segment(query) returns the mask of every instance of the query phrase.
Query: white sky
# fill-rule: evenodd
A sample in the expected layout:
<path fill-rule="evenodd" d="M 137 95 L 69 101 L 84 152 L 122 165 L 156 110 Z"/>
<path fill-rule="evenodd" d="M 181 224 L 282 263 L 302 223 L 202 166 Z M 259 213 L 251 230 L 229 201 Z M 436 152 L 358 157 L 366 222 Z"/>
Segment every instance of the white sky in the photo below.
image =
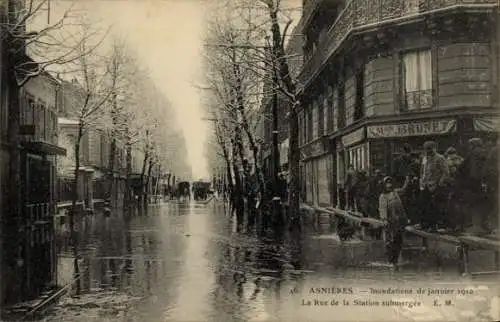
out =
<path fill-rule="evenodd" d="M 205 28 L 205 14 L 209 12 L 206 0 L 79 0 L 77 4 L 86 8 L 92 17 L 101 21 L 105 24 L 112 24 L 114 33 L 125 35 L 130 47 L 135 50 L 141 63 L 150 70 L 151 76 L 173 106 L 176 111 L 179 124 L 183 131 L 186 141 L 189 159 L 193 172 L 194 178 L 203 178 L 208 174 L 207 163 L 204 151 L 205 140 L 209 124 L 202 120 L 202 110 L 200 92 L 194 85 L 202 83 L 202 47 Z M 296 8 L 301 6 L 301 0 L 287 0 L 288 4 Z M 52 7 L 57 7 L 57 0 L 52 2 Z"/>
<path fill-rule="evenodd" d="M 131 47 L 136 50 L 141 63 L 148 67 L 154 80 L 174 107 L 186 140 L 189 162 L 192 167 L 194 178 L 201 178 L 207 175 L 206 163 L 203 150 L 206 133 L 206 123 L 200 119 L 201 106 L 197 89 L 192 86 L 199 79 L 201 70 L 201 48 L 203 32 L 204 17 L 203 2 L 197 1 L 167 1 L 163 0 L 149 1 L 130 1 L 111 0 L 107 1 L 93 1 L 90 9 L 92 13 L 105 23 L 114 24 L 113 31 L 125 35 Z"/>

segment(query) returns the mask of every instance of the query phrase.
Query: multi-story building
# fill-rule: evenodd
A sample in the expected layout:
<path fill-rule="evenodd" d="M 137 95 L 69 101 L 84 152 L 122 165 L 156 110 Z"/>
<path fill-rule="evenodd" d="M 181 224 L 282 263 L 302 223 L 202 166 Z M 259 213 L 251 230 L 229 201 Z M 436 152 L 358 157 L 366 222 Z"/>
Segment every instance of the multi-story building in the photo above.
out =
<path fill-rule="evenodd" d="M 106 131 L 95 126 L 87 126 L 80 142 L 80 171 L 78 187 L 78 200 L 85 201 L 88 207 L 92 207 L 92 200 L 112 198 L 118 201 L 123 195 L 125 160 L 125 149 L 123 144 L 116 142 L 113 170 L 113 178 L 114 182 L 111 197 L 109 186 L 111 168 L 110 164 L 111 142 L 110 134 Z M 71 200 L 71 183 L 74 177 L 75 157 L 74 147 L 78 132 L 78 121 L 74 118 L 74 114 L 83 103 L 80 86 L 76 81 L 68 82 L 61 79 L 61 108 L 59 112 L 59 125 L 60 135 L 59 140 L 61 145 L 65 146 L 68 152 L 67 156 L 59 159 L 58 176 L 58 201 L 66 201 Z"/>
<path fill-rule="evenodd" d="M 299 114 L 303 188 L 308 204 L 337 204 L 337 189 L 343 185 L 347 165 L 366 170 L 378 169 L 391 174 L 394 159 L 401 151 L 404 143 L 409 143 L 417 153 L 426 139 L 437 141 L 440 153 L 452 145 L 462 154 L 470 137 L 495 138 L 498 127 L 500 68 L 499 53 L 500 25 L 497 0 L 303 0 L 304 65 L 299 79 L 303 86 L 302 109 Z"/>

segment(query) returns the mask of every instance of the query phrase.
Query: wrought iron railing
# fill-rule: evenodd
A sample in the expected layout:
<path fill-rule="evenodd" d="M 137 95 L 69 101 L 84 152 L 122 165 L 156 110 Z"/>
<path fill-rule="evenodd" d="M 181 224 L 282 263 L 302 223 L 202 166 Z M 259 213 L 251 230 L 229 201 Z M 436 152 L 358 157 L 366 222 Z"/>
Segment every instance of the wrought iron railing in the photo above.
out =
<path fill-rule="evenodd" d="M 315 52 L 304 64 L 299 78 L 301 82 L 308 82 L 312 76 L 326 61 L 332 53 L 336 51 L 346 36 L 356 29 L 389 22 L 399 19 L 403 19 L 438 11 L 462 7 L 498 7 L 498 0 L 351 0 L 347 0 L 346 5 L 334 23 L 328 31 L 324 41 L 318 44 L 318 48 Z M 312 6 L 315 1 L 307 5 Z M 304 14 L 306 14 L 306 8 L 304 8 Z"/>

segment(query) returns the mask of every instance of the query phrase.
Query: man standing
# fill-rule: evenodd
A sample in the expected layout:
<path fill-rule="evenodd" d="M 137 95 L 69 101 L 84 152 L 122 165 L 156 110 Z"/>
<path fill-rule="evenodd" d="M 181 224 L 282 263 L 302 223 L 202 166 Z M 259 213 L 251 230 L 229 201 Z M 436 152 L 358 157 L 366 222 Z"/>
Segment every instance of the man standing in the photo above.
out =
<path fill-rule="evenodd" d="M 409 219 L 412 223 L 416 223 L 418 220 L 418 208 L 416 204 L 416 201 L 418 193 L 418 183 L 417 179 L 419 171 L 419 165 L 418 160 L 412 154 L 412 147 L 406 142 L 403 147 L 403 152 L 395 161 L 395 169 L 393 176 L 398 186 L 402 186 L 409 176 L 409 181 L 406 193 L 402 195 L 401 199 Z"/>
<path fill-rule="evenodd" d="M 356 198 L 357 193 L 356 189 L 358 185 L 358 174 L 356 170 L 354 169 L 353 165 L 349 165 L 347 172 L 345 184 L 346 194 L 347 194 L 346 201 L 346 209 L 352 211 L 357 211 Z"/>
<path fill-rule="evenodd" d="M 483 141 L 479 138 L 473 138 L 468 141 L 469 151 L 457 173 L 457 179 L 456 190 L 467 217 L 467 224 L 473 224 L 469 232 L 474 233 L 482 233 L 487 227 L 487 204 L 484 181 L 484 175 L 483 168 L 485 164 L 486 156 Z"/>
<path fill-rule="evenodd" d="M 443 194 L 443 188 L 445 185 L 449 172 L 444 156 L 436 152 L 436 143 L 433 141 L 428 141 L 424 143 L 424 155 L 421 163 L 420 178 L 420 198 L 421 220 L 422 228 L 427 229 L 436 229 L 438 225 L 444 224 L 444 209 L 445 200 Z"/>

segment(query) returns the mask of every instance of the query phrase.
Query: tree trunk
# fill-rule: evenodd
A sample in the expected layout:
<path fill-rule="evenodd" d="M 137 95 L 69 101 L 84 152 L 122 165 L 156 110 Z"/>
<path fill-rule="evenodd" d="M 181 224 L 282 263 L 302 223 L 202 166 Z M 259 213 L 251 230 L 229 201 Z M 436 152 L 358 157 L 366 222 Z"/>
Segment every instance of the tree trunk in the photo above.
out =
<path fill-rule="evenodd" d="M 242 85 L 240 65 L 236 62 L 236 58 L 233 54 L 233 72 L 236 80 L 235 89 L 235 97 L 237 108 L 242 119 L 242 126 L 248 139 L 249 144 L 252 151 L 254 162 L 255 170 L 257 174 L 259 182 L 259 188 L 261 195 L 265 195 L 265 183 L 263 175 L 259 165 L 258 154 L 259 150 L 252 133 L 245 113 L 245 108 Z"/>
<path fill-rule="evenodd" d="M 293 224 L 299 223 L 300 209 L 300 182 L 299 178 L 300 168 L 300 151 L 298 142 L 299 130 L 297 108 L 292 108 L 289 115 L 289 138 L 290 142 L 289 149 L 289 180 L 290 178 L 289 187 L 289 219 Z"/>
<path fill-rule="evenodd" d="M 148 166 L 147 170 L 147 174 L 145 184 L 145 190 L 143 204 L 144 209 L 147 209 L 149 199 L 150 191 L 151 175 L 154 164 L 153 158 L 149 158 Z"/>
<path fill-rule="evenodd" d="M 132 146 L 129 141 L 126 144 L 126 181 L 125 192 L 123 202 L 123 208 L 126 218 L 129 219 L 132 215 L 133 206 L 134 202 L 133 199 L 131 179 L 132 167 Z"/>
<path fill-rule="evenodd" d="M 299 171 L 300 153 L 298 145 L 298 139 L 299 131 L 297 110 L 300 104 L 296 84 L 292 78 L 287 60 L 287 57 L 284 49 L 280 26 L 278 19 L 279 3 L 275 5 L 274 1 L 268 1 L 268 10 L 271 23 L 271 29 L 274 53 L 277 64 L 280 79 L 286 89 L 286 93 L 293 102 L 289 115 L 289 138 L 290 142 L 289 149 L 289 173 L 290 177 L 289 196 L 289 218 L 293 221 L 297 220 L 300 213 L 299 176 Z"/>
<path fill-rule="evenodd" d="M 20 274 L 16 274 L 17 258 L 21 251 L 24 239 L 20 235 L 22 220 L 22 189 L 21 185 L 16 183 L 22 183 L 21 178 L 21 158 L 19 130 L 20 122 L 20 103 L 19 96 L 20 89 L 17 84 L 14 71 L 14 65 L 9 69 L 8 88 L 9 97 L 8 106 L 8 142 L 10 158 L 9 163 L 9 179 L 10 185 L 6 192 L 6 200 L 4 201 L 5 213 L 2 217 L 3 225 L 3 249 L 5 253 L 2 255 L 6 265 L 10 270 L 8 277 L 13 279 L 11 285 L 21 287 Z M 5 296 L 8 301 L 15 301 L 20 300 L 22 290 L 7 293 Z"/>
<path fill-rule="evenodd" d="M 70 239 L 73 252 L 74 262 L 74 277 L 76 284 L 76 295 L 80 294 L 79 272 L 78 257 L 78 235 L 75 229 L 75 217 L 77 213 L 78 189 L 79 174 L 80 162 L 80 145 L 83 134 L 83 125 L 81 120 L 78 127 L 78 132 L 74 147 L 75 159 L 74 179 L 72 183 L 72 205 L 71 210 L 69 213 Z"/>
<path fill-rule="evenodd" d="M 146 192 L 145 179 L 146 173 L 149 157 L 149 146 L 147 146 L 145 150 L 142 166 L 140 178 L 140 183 L 141 187 L 139 204 L 141 208 L 144 203 L 144 199 Z"/>
<path fill-rule="evenodd" d="M 114 205 L 116 201 L 117 200 L 113 201 L 113 194 L 114 196 L 113 192 L 115 187 L 114 185 L 115 177 L 114 179 L 116 153 L 117 148 L 116 147 L 116 140 L 113 134 L 112 136 L 110 145 L 109 166 L 108 171 L 109 189 L 108 193 L 110 200 Z"/>
<path fill-rule="evenodd" d="M 243 187 L 240 174 L 240 170 L 238 166 L 238 162 L 237 158 L 239 157 L 241 162 L 242 156 L 242 152 L 238 150 L 240 149 L 240 144 L 237 139 L 233 139 L 232 167 L 233 167 L 234 177 L 235 184 L 234 184 L 232 197 L 233 203 L 233 211 L 235 212 L 237 220 L 237 226 L 241 227 L 244 216 L 244 204 Z"/>

